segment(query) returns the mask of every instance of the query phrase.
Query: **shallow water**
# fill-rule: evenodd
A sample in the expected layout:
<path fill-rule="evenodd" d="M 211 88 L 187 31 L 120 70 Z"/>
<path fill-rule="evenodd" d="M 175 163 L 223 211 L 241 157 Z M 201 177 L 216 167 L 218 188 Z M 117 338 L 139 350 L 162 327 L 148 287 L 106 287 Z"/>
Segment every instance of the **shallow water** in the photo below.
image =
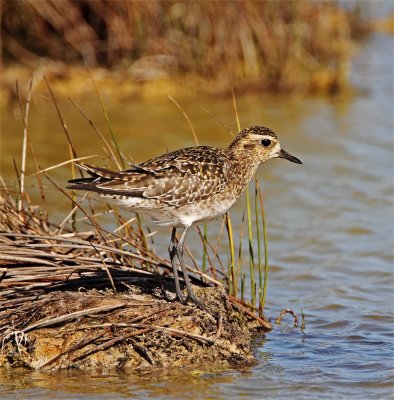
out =
<path fill-rule="evenodd" d="M 375 34 L 359 52 L 352 65 L 352 78 L 359 92 L 353 97 L 307 98 L 292 96 L 265 96 L 251 95 L 239 97 L 238 104 L 242 125 L 264 124 L 279 133 L 283 147 L 305 163 L 301 166 L 274 159 L 259 170 L 258 176 L 263 188 L 268 223 L 270 271 L 266 315 L 276 317 L 282 308 L 291 307 L 299 314 L 302 308 L 306 319 L 305 333 L 292 329 L 289 317 L 264 338 L 257 338 L 254 344 L 259 364 L 252 368 L 234 371 L 161 373 L 156 375 L 104 374 L 98 376 L 73 372 L 47 374 L 22 371 L 1 371 L 0 376 L 0 391 L 5 399 L 35 398 L 78 399 L 142 398 L 153 397 L 162 399 L 223 398 L 282 398 L 305 399 L 369 398 L 382 399 L 393 398 L 394 351 L 393 286 L 393 183 L 394 179 L 393 148 L 394 123 L 393 118 L 393 37 Z M 181 114 L 166 98 L 152 100 L 130 99 L 108 104 L 108 109 L 121 149 L 142 161 L 166 150 L 193 144 L 193 138 Z M 41 165 L 46 167 L 67 159 L 67 150 L 58 120 L 50 102 L 39 98 L 31 109 L 31 131 Z M 197 129 L 200 143 L 224 146 L 230 139 L 228 135 L 200 106 L 205 107 L 235 130 L 231 99 L 198 98 L 179 100 Z M 87 124 L 67 100 L 61 100 L 61 105 L 80 156 L 103 153 L 101 145 Z M 19 154 L 21 125 L 16 113 L 3 113 L 2 152 L 2 176 L 9 181 L 12 174 L 12 155 Z M 98 104 L 79 101 L 85 111 L 93 116 L 104 132 L 105 126 Z M 161 229 L 158 235 L 158 250 L 164 254 L 169 231 Z M 238 228 L 244 206 L 242 200 L 231 213 Z M 69 176 L 69 168 L 62 168 L 53 173 L 60 183 Z M 59 212 L 65 207 L 54 190 L 53 209 Z M 201 244 L 189 238 L 189 246 L 198 253 Z M 218 229 L 219 223 L 212 222 L 210 233 Z M 31 177 L 27 184 L 35 184 Z"/>

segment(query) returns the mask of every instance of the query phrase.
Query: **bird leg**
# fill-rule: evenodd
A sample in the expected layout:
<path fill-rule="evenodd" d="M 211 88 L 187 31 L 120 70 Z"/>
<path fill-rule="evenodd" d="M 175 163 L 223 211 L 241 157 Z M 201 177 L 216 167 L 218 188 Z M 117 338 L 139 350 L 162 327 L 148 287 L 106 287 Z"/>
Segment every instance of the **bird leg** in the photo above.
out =
<path fill-rule="evenodd" d="M 186 226 L 182 234 L 178 244 L 176 248 L 176 252 L 178 259 L 180 263 L 187 289 L 188 294 L 186 299 L 186 303 L 189 300 L 193 302 L 195 304 L 200 307 L 202 306 L 201 302 L 197 299 L 193 291 L 191 283 L 186 266 L 184 262 L 183 253 L 183 249 L 184 243 L 188 230 L 191 227 L 187 226 Z"/>
<path fill-rule="evenodd" d="M 169 245 L 169 253 L 172 266 L 173 270 L 175 285 L 176 293 L 177 297 L 182 304 L 185 304 L 187 301 L 187 297 L 185 298 L 183 297 L 180 285 L 177 266 L 176 263 L 175 255 L 177 254 L 176 235 L 176 228 L 172 229 L 170 244 Z"/>

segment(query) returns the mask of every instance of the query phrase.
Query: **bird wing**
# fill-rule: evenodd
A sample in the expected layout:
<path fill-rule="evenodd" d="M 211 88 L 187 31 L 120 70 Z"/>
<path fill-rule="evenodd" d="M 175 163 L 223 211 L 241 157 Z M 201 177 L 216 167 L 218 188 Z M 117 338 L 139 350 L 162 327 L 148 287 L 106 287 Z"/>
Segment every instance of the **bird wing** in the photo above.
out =
<path fill-rule="evenodd" d="M 192 204 L 209 198 L 215 194 L 223 191 L 227 183 L 227 177 L 230 166 L 228 158 L 221 150 L 205 146 L 196 147 L 183 149 L 160 156 L 125 171 L 114 172 L 106 169 L 83 164 L 79 166 L 90 174 L 92 178 L 85 178 L 74 180 L 69 188 L 80 190 L 89 190 L 104 194 L 153 199 L 178 207 L 188 204 Z"/>

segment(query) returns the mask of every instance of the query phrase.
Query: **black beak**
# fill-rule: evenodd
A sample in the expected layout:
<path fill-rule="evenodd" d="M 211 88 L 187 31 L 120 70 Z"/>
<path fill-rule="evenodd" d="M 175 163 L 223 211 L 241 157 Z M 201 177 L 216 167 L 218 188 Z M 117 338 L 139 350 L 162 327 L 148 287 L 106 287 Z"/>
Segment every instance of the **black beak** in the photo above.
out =
<path fill-rule="evenodd" d="M 278 158 L 283 158 L 295 163 L 300 164 L 302 164 L 301 160 L 293 156 L 282 149 L 281 149 L 279 153 L 278 154 Z"/>

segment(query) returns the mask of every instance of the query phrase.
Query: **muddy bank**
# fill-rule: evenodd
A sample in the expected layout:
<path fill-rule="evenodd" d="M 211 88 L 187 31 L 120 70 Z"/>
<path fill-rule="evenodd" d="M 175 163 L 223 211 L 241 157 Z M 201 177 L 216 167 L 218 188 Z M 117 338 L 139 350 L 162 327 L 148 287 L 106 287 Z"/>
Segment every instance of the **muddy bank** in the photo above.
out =
<path fill-rule="evenodd" d="M 179 367 L 207 369 L 221 367 L 250 365 L 256 362 L 251 350 L 251 338 L 258 324 L 248 319 L 242 310 L 232 303 L 222 288 L 195 288 L 197 294 L 204 303 L 206 309 L 200 309 L 193 305 L 183 305 L 176 301 L 169 301 L 167 297 L 172 295 L 164 288 L 144 284 L 144 287 L 130 284 L 128 291 L 99 290 L 55 291 L 28 301 L 4 301 L 0 317 L 2 321 L 0 367 L 25 367 L 35 369 L 57 369 L 76 368 L 84 370 L 132 369 L 137 370 L 143 369 Z"/>

